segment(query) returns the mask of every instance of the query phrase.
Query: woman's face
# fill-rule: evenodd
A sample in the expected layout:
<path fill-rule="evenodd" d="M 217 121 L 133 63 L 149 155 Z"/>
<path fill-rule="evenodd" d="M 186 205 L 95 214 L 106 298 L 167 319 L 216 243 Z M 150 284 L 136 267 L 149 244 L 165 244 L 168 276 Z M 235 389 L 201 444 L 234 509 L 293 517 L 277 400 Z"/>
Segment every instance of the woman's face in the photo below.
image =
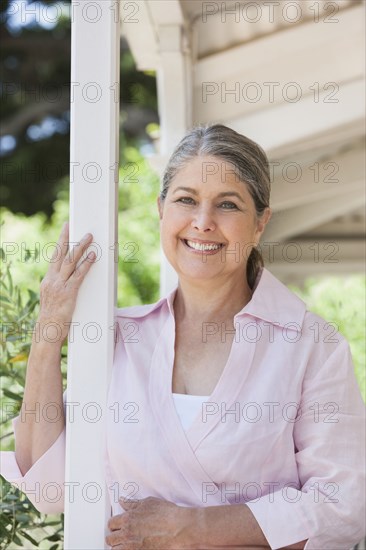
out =
<path fill-rule="evenodd" d="M 246 263 L 253 246 L 258 243 L 271 214 L 268 207 L 259 221 L 257 219 L 253 200 L 245 184 L 239 180 L 232 164 L 216 157 L 194 157 L 180 170 L 171 183 L 165 201 L 158 200 L 160 221 L 161 241 L 165 255 L 177 273 L 179 278 L 204 279 L 235 277 L 242 279 L 246 273 Z"/>

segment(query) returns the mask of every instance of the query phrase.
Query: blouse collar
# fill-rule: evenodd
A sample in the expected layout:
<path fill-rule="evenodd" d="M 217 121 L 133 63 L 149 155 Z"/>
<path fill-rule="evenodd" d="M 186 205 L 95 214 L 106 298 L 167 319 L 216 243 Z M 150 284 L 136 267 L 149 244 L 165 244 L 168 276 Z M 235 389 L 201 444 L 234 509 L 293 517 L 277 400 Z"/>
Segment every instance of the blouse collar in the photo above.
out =
<path fill-rule="evenodd" d="M 253 292 L 251 300 L 234 316 L 234 320 L 241 317 L 248 315 L 259 318 L 272 324 L 276 324 L 288 328 L 301 330 L 301 328 L 307 307 L 304 301 L 291 291 L 265 267 L 261 267 L 257 275 L 253 288 Z M 166 302 L 171 315 L 174 316 L 173 304 L 176 292 L 178 287 L 176 287 L 157 303 Z"/>
<path fill-rule="evenodd" d="M 261 267 L 255 281 L 251 300 L 234 316 L 234 320 L 247 315 L 264 320 L 272 324 L 300 331 L 304 318 L 307 307 L 304 301 L 291 291 L 268 270 L 264 267 Z M 141 318 L 150 314 L 159 308 L 164 306 L 168 308 L 169 313 L 174 317 L 173 303 L 178 287 L 177 285 L 173 290 L 154 304 L 150 304 L 121 308 L 116 308 L 117 315 L 124 317 Z"/>

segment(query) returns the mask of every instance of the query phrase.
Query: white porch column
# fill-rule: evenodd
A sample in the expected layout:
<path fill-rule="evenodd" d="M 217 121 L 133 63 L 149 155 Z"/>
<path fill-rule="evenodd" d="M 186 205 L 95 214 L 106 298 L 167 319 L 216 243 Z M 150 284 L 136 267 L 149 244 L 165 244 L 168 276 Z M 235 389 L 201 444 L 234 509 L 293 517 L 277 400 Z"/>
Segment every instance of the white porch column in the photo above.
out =
<path fill-rule="evenodd" d="M 65 550 L 99 550 L 105 547 L 104 543 L 106 522 L 110 514 L 110 504 L 106 489 L 103 447 L 107 417 L 106 402 L 108 382 L 114 351 L 113 325 L 116 296 L 116 264 L 114 260 L 114 245 L 117 241 L 117 205 L 119 110 L 119 46 L 120 42 L 118 8 L 120 4 L 114 0 L 72 1 L 71 131 L 70 174 L 70 242 L 77 242 L 87 231 L 93 234 L 97 258 L 80 289 L 73 321 L 74 325 L 73 338 L 69 337 L 67 396 L 68 403 L 66 449 L 66 480 L 74 488 L 65 492 Z"/>
<path fill-rule="evenodd" d="M 190 46 L 182 25 L 176 24 L 166 24 L 158 26 L 160 65 L 157 72 L 158 100 L 161 129 L 161 148 L 160 155 L 164 158 L 168 158 L 178 143 L 192 123 L 192 74 Z M 176 274 L 161 251 L 160 294 L 164 295 L 176 286 L 177 280 Z"/>

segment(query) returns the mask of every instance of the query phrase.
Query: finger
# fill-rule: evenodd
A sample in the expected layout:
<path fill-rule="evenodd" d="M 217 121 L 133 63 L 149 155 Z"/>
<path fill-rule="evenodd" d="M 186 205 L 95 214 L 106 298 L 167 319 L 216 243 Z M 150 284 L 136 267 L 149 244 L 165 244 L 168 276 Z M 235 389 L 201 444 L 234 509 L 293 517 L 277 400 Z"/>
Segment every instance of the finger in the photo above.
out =
<path fill-rule="evenodd" d="M 86 275 L 90 269 L 92 264 L 96 261 L 96 256 L 95 252 L 91 251 L 74 271 L 68 280 L 69 285 L 70 283 L 74 288 L 79 288 L 83 281 Z"/>
<path fill-rule="evenodd" d="M 123 543 L 122 535 L 120 530 L 117 530 L 105 537 L 106 544 L 111 547 L 113 548 L 119 544 Z"/>
<path fill-rule="evenodd" d="M 87 233 L 80 241 L 76 243 L 74 247 L 68 251 L 61 265 L 60 270 L 60 276 L 62 280 L 66 282 L 75 271 L 77 269 L 77 265 L 79 261 L 82 257 L 85 251 L 92 241 L 93 237 L 90 233 Z M 83 261 L 78 267 L 80 267 L 86 259 L 85 257 Z"/>
<path fill-rule="evenodd" d="M 124 499 L 123 497 L 119 499 L 119 503 L 122 508 L 127 511 L 136 509 L 139 505 L 140 505 L 141 501 L 137 499 Z"/>
<path fill-rule="evenodd" d="M 50 266 L 49 270 L 54 272 L 59 270 L 68 250 L 69 234 L 69 223 L 65 222 L 62 227 L 62 229 L 53 254 L 50 261 Z"/>
<path fill-rule="evenodd" d="M 106 544 L 114 550 L 132 550 L 141 548 L 141 544 L 140 540 L 135 537 L 126 536 L 121 532 L 117 532 L 107 536 L 105 539 Z"/>
<path fill-rule="evenodd" d="M 108 521 L 107 524 L 108 529 L 112 531 L 117 530 L 119 530 L 121 527 L 121 523 L 123 519 L 124 515 L 124 514 L 113 515 Z"/>

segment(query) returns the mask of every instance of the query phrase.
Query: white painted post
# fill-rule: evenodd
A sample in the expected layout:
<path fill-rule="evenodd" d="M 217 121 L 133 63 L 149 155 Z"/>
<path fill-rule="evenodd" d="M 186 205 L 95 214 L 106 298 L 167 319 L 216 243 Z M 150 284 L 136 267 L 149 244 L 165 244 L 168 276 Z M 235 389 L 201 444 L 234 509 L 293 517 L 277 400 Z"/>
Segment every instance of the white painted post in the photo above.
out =
<path fill-rule="evenodd" d="M 87 231 L 93 234 L 97 257 L 80 290 L 69 338 L 67 393 L 68 410 L 66 432 L 66 482 L 71 483 L 65 494 L 65 550 L 100 550 L 105 547 L 106 522 L 111 510 L 105 482 L 104 445 L 107 415 L 106 402 L 108 383 L 113 359 L 114 341 L 113 321 L 116 298 L 116 267 L 114 250 L 117 239 L 118 141 L 119 129 L 119 52 L 120 48 L 119 3 L 114 0 L 72 1 L 71 127 L 70 166 L 70 242 L 77 242 Z"/>
<path fill-rule="evenodd" d="M 161 122 L 161 156 L 168 158 L 191 124 L 192 120 L 192 89 L 191 66 L 191 54 L 187 37 L 183 29 L 183 25 L 175 24 L 165 24 L 159 26 L 159 48 L 161 64 L 157 72 L 158 96 L 159 111 Z M 175 287 L 177 282 L 176 273 L 167 261 L 161 249 L 161 260 L 160 293 L 164 295 Z"/>

